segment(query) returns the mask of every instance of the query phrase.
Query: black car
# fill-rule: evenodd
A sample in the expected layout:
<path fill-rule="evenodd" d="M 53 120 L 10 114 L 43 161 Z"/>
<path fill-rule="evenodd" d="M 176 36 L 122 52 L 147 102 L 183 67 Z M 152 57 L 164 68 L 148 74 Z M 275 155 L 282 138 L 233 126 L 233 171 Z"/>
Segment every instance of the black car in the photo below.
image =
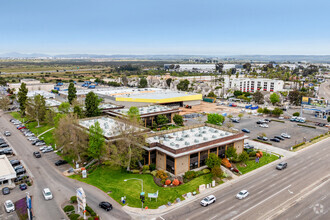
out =
<path fill-rule="evenodd" d="M 232 119 L 232 122 L 235 123 L 239 123 L 241 122 L 237 119 Z"/>
<path fill-rule="evenodd" d="M 242 131 L 246 133 L 250 133 L 250 130 L 249 130 L 245 128 L 243 128 Z"/>
<path fill-rule="evenodd" d="M 25 172 L 27 171 L 23 168 L 21 169 L 16 170 L 16 174 L 19 175 L 27 173 Z"/>
<path fill-rule="evenodd" d="M 268 141 L 268 138 L 264 136 L 258 136 L 257 139 L 264 141 Z"/>
<path fill-rule="evenodd" d="M 14 166 L 20 165 L 20 161 L 18 160 L 10 160 L 11 165 Z"/>
<path fill-rule="evenodd" d="M 15 177 L 14 182 L 18 182 L 24 180 L 24 179 L 28 179 L 29 177 L 29 176 L 25 174 L 21 174 L 23 175 L 19 175 L 16 179 Z"/>
<path fill-rule="evenodd" d="M 271 120 L 266 118 L 266 119 L 263 120 L 266 122 L 271 122 Z"/>
<path fill-rule="evenodd" d="M 37 158 L 41 158 L 41 155 L 39 151 L 35 151 L 37 152 L 33 152 L 33 155 Z"/>
<path fill-rule="evenodd" d="M 34 145 L 39 142 L 40 142 L 42 141 L 38 139 L 34 141 L 30 144 Z"/>
<path fill-rule="evenodd" d="M 25 168 L 21 165 L 17 165 L 19 166 L 15 166 L 14 169 L 15 171 L 21 169 Z"/>
<path fill-rule="evenodd" d="M 279 142 L 281 141 L 277 138 L 271 138 L 270 141 Z"/>
<path fill-rule="evenodd" d="M 6 149 L 1 149 L 0 151 L 0 155 L 12 155 L 13 153 L 12 149 L 10 148 L 4 148 Z"/>
<path fill-rule="evenodd" d="M 55 162 L 55 165 L 58 166 L 65 164 L 69 163 L 68 162 L 64 160 L 59 160 Z"/>
<path fill-rule="evenodd" d="M 112 205 L 108 202 L 103 202 L 105 201 L 99 203 L 99 207 L 107 211 L 109 211 L 113 208 Z"/>
<path fill-rule="evenodd" d="M 2 190 L 3 195 L 11 194 L 10 193 L 10 189 L 8 187 L 4 187 Z"/>
<path fill-rule="evenodd" d="M 286 162 L 283 162 L 279 163 L 276 167 L 276 169 L 281 170 L 285 169 L 287 167 L 287 163 Z"/>
<path fill-rule="evenodd" d="M 1 145 L 0 143 L 0 148 L 5 148 L 10 146 L 6 143 L 2 143 Z"/>
<path fill-rule="evenodd" d="M 280 140 L 284 140 L 286 139 L 281 136 L 274 136 L 274 138 L 276 138 Z"/>
<path fill-rule="evenodd" d="M 27 185 L 24 183 L 23 183 L 19 185 L 19 187 L 22 191 L 27 189 Z"/>

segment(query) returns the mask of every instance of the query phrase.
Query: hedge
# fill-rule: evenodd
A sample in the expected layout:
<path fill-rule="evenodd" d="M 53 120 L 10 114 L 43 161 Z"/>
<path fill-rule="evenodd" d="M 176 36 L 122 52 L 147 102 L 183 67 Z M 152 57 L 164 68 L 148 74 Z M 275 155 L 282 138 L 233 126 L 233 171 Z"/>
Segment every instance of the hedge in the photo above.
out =
<path fill-rule="evenodd" d="M 324 136 L 323 134 L 320 135 L 315 137 L 310 140 L 311 141 L 315 140 Z"/>
<path fill-rule="evenodd" d="M 270 145 L 272 145 L 272 143 L 269 143 L 269 142 L 257 139 L 252 139 L 255 141 L 256 141 Z"/>
<path fill-rule="evenodd" d="M 291 147 L 294 149 L 301 146 L 305 144 L 305 142 L 301 142 L 303 143 L 300 143 Z"/>
<path fill-rule="evenodd" d="M 271 121 L 277 121 L 275 122 L 285 123 L 285 121 L 275 119 L 271 119 Z"/>
<path fill-rule="evenodd" d="M 69 217 L 70 220 L 76 220 L 81 216 L 78 214 L 70 214 Z"/>
<path fill-rule="evenodd" d="M 70 212 L 74 210 L 74 206 L 70 205 L 68 205 L 63 208 L 64 212 Z"/>
<path fill-rule="evenodd" d="M 317 127 L 308 125 L 302 124 L 296 124 L 299 126 L 307 127 L 311 128 L 316 129 L 316 128 Z"/>

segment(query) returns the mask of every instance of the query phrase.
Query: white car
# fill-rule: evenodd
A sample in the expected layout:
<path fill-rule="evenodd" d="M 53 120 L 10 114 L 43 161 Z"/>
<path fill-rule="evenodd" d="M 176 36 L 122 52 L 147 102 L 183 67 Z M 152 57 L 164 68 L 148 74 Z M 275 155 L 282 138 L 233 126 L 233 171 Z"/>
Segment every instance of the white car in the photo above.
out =
<path fill-rule="evenodd" d="M 49 188 L 45 188 L 45 190 L 44 188 L 42 192 L 45 199 L 45 200 L 49 200 L 53 199 L 53 196 Z"/>
<path fill-rule="evenodd" d="M 268 124 L 265 123 L 258 125 L 263 128 L 268 128 L 269 127 Z"/>
<path fill-rule="evenodd" d="M 10 200 L 8 200 L 4 202 L 5 209 L 7 213 L 9 213 L 13 211 L 15 211 L 15 207 L 12 201 Z"/>
<path fill-rule="evenodd" d="M 243 190 L 239 192 L 236 196 L 237 199 L 242 199 L 246 198 L 249 194 L 250 193 L 246 190 Z"/>
<path fill-rule="evenodd" d="M 214 195 L 210 195 L 206 197 L 199 203 L 203 206 L 204 206 L 204 207 L 209 205 L 210 204 L 214 203 L 216 201 L 216 197 Z"/>
<path fill-rule="evenodd" d="M 34 141 L 38 139 L 37 137 L 33 136 L 26 138 L 30 141 Z"/>
<path fill-rule="evenodd" d="M 11 133 L 9 131 L 5 131 L 4 134 L 6 136 L 11 136 Z"/>
<path fill-rule="evenodd" d="M 282 137 L 290 139 L 292 137 L 286 133 L 282 133 L 281 135 Z"/>

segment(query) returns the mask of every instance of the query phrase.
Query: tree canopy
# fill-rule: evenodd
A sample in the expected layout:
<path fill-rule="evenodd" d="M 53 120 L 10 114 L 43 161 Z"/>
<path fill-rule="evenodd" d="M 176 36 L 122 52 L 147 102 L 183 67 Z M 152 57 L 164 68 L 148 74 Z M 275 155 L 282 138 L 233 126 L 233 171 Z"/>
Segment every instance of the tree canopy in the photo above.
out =
<path fill-rule="evenodd" d="M 253 101 L 257 103 L 258 104 L 263 104 L 264 102 L 264 96 L 260 91 L 256 91 L 253 95 Z"/>
<path fill-rule="evenodd" d="M 45 120 L 46 110 L 46 103 L 45 99 L 42 95 L 38 94 L 31 99 L 29 99 L 27 103 L 26 110 L 28 117 L 32 119 L 37 121 L 39 127 L 39 123 Z"/>
<path fill-rule="evenodd" d="M 212 124 L 218 125 L 222 125 L 223 121 L 224 123 L 225 117 L 216 113 L 212 113 L 207 115 L 207 121 L 205 122 Z"/>
<path fill-rule="evenodd" d="M 183 116 L 179 115 L 180 114 L 175 114 L 173 118 L 174 123 L 177 125 L 182 126 L 183 124 Z"/>
<path fill-rule="evenodd" d="M 77 92 L 73 82 L 72 81 L 69 85 L 68 90 L 68 100 L 71 105 L 72 103 L 72 101 L 77 98 L 76 92 Z"/>
<path fill-rule="evenodd" d="M 183 91 L 188 91 L 189 83 L 190 83 L 186 78 L 185 80 L 181 80 L 177 86 L 177 89 Z"/>
<path fill-rule="evenodd" d="M 280 102 L 280 96 L 276 93 L 275 92 L 270 95 L 270 100 L 273 105 L 279 102 Z"/>
<path fill-rule="evenodd" d="M 143 78 L 140 79 L 139 86 L 137 87 L 142 88 L 146 88 L 148 85 L 147 79 L 143 77 Z"/>
<path fill-rule="evenodd" d="M 20 110 L 23 116 L 25 115 L 26 106 L 27 96 L 28 90 L 25 83 L 21 83 L 21 85 L 18 92 L 18 102 L 20 106 Z"/>
<path fill-rule="evenodd" d="M 95 124 L 90 127 L 89 130 L 89 145 L 88 149 L 89 155 L 95 159 L 98 159 L 99 163 L 100 163 L 101 156 L 105 153 L 105 139 L 103 135 L 103 131 L 101 127 L 100 126 L 99 122 L 95 122 Z"/>
<path fill-rule="evenodd" d="M 139 122 L 140 120 L 140 116 L 139 109 L 140 108 L 134 106 L 130 107 L 129 111 L 128 109 L 127 115 L 129 119 L 129 120 Z"/>
<path fill-rule="evenodd" d="M 99 116 L 101 112 L 99 108 L 98 107 L 101 101 L 101 100 L 95 93 L 91 92 L 89 92 L 86 96 L 85 102 L 86 114 L 87 117 L 92 117 Z"/>
<path fill-rule="evenodd" d="M 160 125 L 158 126 L 163 125 L 167 123 L 168 123 L 169 120 L 168 119 L 165 115 L 157 115 L 156 120 L 157 125 Z"/>

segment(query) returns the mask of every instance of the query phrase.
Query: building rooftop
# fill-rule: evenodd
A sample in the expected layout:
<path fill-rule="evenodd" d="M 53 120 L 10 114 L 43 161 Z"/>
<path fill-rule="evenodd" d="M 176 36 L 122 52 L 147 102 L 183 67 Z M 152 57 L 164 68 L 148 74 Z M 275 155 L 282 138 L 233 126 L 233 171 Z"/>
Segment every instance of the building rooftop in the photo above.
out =
<path fill-rule="evenodd" d="M 46 106 L 50 107 L 54 107 L 59 106 L 62 102 L 52 99 L 48 99 L 44 100 L 46 101 Z"/>
<path fill-rule="evenodd" d="M 55 98 L 55 94 L 45 91 L 41 90 L 38 90 L 34 91 L 28 91 L 27 97 L 33 97 L 37 95 L 40 95 L 47 99 L 51 98 Z"/>
<path fill-rule="evenodd" d="M 79 125 L 80 125 L 85 128 L 88 129 L 97 122 L 99 122 L 100 126 L 101 127 L 103 131 L 103 135 L 107 138 L 115 137 L 116 136 L 120 135 L 121 132 L 119 131 L 123 130 L 132 129 L 132 128 L 137 132 L 143 131 L 143 129 L 138 127 L 134 127 L 134 128 L 130 125 L 128 125 L 122 122 L 123 121 L 116 120 L 112 118 L 108 117 L 100 117 L 96 118 L 88 119 L 83 119 L 79 121 Z"/>
<path fill-rule="evenodd" d="M 7 179 L 11 179 L 16 177 L 16 173 L 9 161 L 6 155 L 0 155 L 0 179 L 4 178 Z"/>
<path fill-rule="evenodd" d="M 154 113 L 160 112 L 167 111 L 175 109 L 175 108 L 170 107 L 161 105 L 150 105 L 152 106 L 140 107 L 138 108 L 139 110 L 140 115 Z M 114 112 L 121 114 L 126 115 L 129 110 L 129 108 L 125 108 L 123 109 L 119 109 L 111 110 Z"/>
<path fill-rule="evenodd" d="M 112 109 L 121 108 L 124 106 L 120 106 L 109 103 L 103 103 L 99 105 L 99 109 L 102 109 L 100 110 L 105 109 Z"/>
<path fill-rule="evenodd" d="M 202 127 L 189 129 L 165 134 L 161 136 L 155 136 L 147 138 L 146 141 L 148 143 L 153 143 L 157 142 L 160 143 L 165 146 L 175 150 L 185 148 L 187 148 L 193 145 L 199 144 L 226 137 L 234 135 L 233 133 L 215 128 L 207 126 Z"/>

